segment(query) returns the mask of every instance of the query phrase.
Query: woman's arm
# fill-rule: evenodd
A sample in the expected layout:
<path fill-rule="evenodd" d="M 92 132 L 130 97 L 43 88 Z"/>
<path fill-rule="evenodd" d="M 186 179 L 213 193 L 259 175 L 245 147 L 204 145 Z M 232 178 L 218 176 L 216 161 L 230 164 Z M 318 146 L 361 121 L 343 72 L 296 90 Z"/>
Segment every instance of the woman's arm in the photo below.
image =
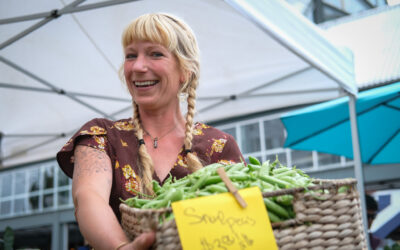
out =
<path fill-rule="evenodd" d="M 106 249 L 114 249 L 124 242 L 129 242 L 109 204 L 109 199 L 112 183 L 112 171 L 111 160 L 105 152 L 86 146 L 77 145 L 74 152 L 75 161 L 72 185 L 72 193 L 76 211 L 76 217 L 81 232 L 87 241 L 97 250 Z M 133 242 L 120 249 L 145 249 L 153 243 L 154 239 L 154 233 L 147 235 L 143 235 Z"/>

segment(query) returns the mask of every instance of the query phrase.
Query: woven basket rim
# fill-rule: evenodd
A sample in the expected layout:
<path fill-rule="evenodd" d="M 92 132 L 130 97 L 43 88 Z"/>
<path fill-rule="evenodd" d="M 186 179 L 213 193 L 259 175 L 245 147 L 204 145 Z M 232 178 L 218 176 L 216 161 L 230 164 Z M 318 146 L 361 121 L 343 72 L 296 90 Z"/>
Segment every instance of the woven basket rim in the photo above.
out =
<path fill-rule="evenodd" d="M 353 178 L 347 178 L 345 179 L 314 179 L 313 182 L 315 186 L 308 187 L 307 190 L 316 190 L 321 189 L 338 188 L 342 186 L 357 184 L 357 180 Z M 167 208 L 155 209 L 144 209 L 131 207 L 127 205 L 122 202 L 120 205 L 120 211 L 123 212 L 144 214 L 149 213 L 158 213 L 173 212 L 171 207 Z M 268 192 L 263 192 L 262 195 L 264 197 L 278 196 L 288 194 L 292 194 L 306 190 L 306 188 L 302 187 L 295 188 L 291 188 Z"/>

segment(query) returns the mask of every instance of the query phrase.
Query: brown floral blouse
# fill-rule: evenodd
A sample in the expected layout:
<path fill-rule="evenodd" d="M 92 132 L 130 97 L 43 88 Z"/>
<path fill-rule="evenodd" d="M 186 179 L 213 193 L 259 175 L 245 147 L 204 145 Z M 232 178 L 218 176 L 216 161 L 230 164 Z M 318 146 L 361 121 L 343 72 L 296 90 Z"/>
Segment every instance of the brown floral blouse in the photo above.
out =
<path fill-rule="evenodd" d="M 84 145 L 92 147 L 105 152 L 110 157 L 113 168 L 113 182 L 110 197 L 110 205 L 120 221 L 120 214 L 119 210 L 120 198 L 126 199 L 135 195 L 138 188 L 138 179 L 139 179 L 137 162 L 138 154 L 138 141 L 134 134 L 132 120 L 126 119 L 115 121 L 100 118 L 94 119 L 85 124 L 64 146 L 57 154 L 57 160 L 59 165 L 66 175 L 72 178 L 74 167 L 74 149 L 76 145 Z M 243 157 L 234 138 L 230 135 L 210 126 L 200 123 L 195 123 L 192 152 L 196 154 L 205 166 L 209 164 L 219 162 L 228 164 L 241 161 Z M 182 148 L 170 173 L 174 177 L 178 179 L 183 177 L 189 174 L 185 159 L 184 145 Z M 152 178 L 162 184 L 157 175 L 155 173 Z"/>

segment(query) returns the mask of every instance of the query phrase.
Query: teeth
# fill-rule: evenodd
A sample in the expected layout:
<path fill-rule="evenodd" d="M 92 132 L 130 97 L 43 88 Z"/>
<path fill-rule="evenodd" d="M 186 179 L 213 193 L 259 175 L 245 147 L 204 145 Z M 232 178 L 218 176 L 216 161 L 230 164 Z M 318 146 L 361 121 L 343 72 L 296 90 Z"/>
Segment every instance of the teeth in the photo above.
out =
<path fill-rule="evenodd" d="M 153 85 L 157 83 L 157 81 L 144 81 L 140 82 L 136 81 L 134 82 L 135 86 L 139 87 L 148 86 L 149 86 Z"/>

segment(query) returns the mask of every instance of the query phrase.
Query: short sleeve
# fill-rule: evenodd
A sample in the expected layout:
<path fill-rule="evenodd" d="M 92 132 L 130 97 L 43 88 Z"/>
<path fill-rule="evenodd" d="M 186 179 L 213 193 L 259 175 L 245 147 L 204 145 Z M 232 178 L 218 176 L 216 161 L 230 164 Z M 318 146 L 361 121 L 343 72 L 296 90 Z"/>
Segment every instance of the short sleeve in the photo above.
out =
<path fill-rule="evenodd" d="M 105 124 L 99 119 L 93 119 L 82 126 L 68 141 L 57 154 L 57 161 L 60 167 L 68 177 L 72 178 L 73 174 L 74 162 L 74 152 L 76 145 L 83 145 L 91 147 L 107 153 L 109 156 L 109 147 L 107 137 L 107 132 Z"/>
<path fill-rule="evenodd" d="M 244 159 L 240 150 L 235 140 L 232 135 L 226 134 L 225 133 L 226 140 L 224 144 L 223 148 L 221 152 L 218 156 L 218 159 L 215 159 L 214 162 L 219 162 L 228 164 L 237 163 L 244 161 Z"/>

